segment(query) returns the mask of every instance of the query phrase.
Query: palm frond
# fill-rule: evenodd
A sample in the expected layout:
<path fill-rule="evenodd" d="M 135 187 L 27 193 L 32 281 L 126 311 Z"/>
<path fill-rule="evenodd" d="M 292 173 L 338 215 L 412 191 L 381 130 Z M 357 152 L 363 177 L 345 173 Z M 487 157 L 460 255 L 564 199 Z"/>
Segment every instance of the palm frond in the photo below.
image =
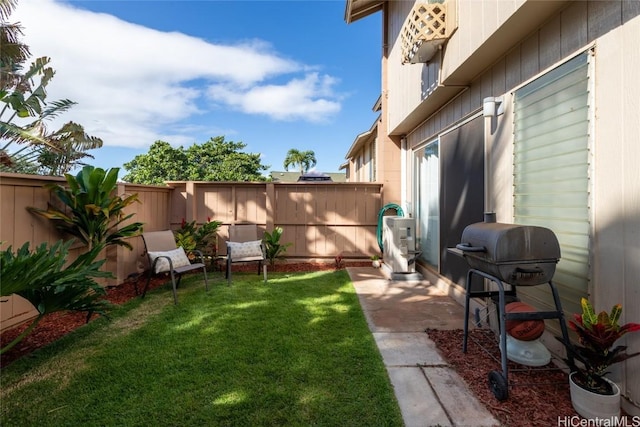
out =
<path fill-rule="evenodd" d="M 67 111 L 77 103 L 68 99 L 62 99 L 50 103 L 42 110 L 41 117 L 43 119 L 55 118 L 60 114 Z"/>

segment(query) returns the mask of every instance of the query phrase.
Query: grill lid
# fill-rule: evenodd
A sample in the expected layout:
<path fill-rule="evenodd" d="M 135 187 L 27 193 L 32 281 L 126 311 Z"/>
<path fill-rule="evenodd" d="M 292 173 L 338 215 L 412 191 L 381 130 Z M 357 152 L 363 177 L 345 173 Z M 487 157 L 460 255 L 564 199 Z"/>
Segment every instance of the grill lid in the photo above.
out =
<path fill-rule="evenodd" d="M 462 243 L 456 246 L 466 254 L 476 257 L 484 258 L 487 263 L 518 263 L 546 260 L 556 263 L 560 257 L 560 249 L 558 241 L 554 233 L 549 229 L 537 226 L 500 223 L 483 222 L 467 225 L 462 234 Z"/>

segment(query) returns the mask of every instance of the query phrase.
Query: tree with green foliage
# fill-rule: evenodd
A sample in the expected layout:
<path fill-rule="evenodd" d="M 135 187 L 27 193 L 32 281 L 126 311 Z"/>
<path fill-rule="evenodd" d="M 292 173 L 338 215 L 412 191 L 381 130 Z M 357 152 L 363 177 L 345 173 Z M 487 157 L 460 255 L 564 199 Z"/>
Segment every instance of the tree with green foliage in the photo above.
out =
<path fill-rule="evenodd" d="M 133 160 L 124 164 L 124 169 L 130 172 L 123 176 L 123 180 L 130 183 L 163 185 L 164 181 L 177 181 L 184 180 L 184 176 L 187 164 L 187 158 L 182 147 L 174 148 L 168 143 L 163 141 L 156 141 L 151 146 L 148 153 L 135 156 Z"/>
<path fill-rule="evenodd" d="M 102 139 L 87 134 L 82 125 L 72 122 L 68 122 L 62 126 L 60 130 L 45 136 L 48 142 L 57 149 L 51 150 L 41 150 L 38 159 L 39 169 L 40 174 L 59 176 L 63 175 L 67 173 L 76 166 L 83 166 L 86 164 L 81 160 L 87 157 L 93 159 L 94 157 L 85 151 L 102 147 L 103 143 Z"/>
<path fill-rule="evenodd" d="M 202 144 L 194 144 L 186 149 L 182 147 L 174 148 L 168 143 L 163 141 L 157 141 L 151 145 L 148 153 L 136 156 L 133 160 L 124 164 L 124 168 L 130 172 L 123 177 L 124 181 L 139 184 L 162 184 L 166 181 L 264 181 L 265 177 L 260 173 L 270 168 L 260 163 L 260 154 L 241 152 L 247 145 L 241 142 L 225 141 L 224 136 L 217 136 Z"/>
<path fill-rule="evenodd" d="M 26 72 L 21 75 L 15 72 L 11 79 L 14 85 L 0 87 L 0 102 L 4 104 L 0 110 L 0 140 L 4 144 L 0 147 L 1 165 L 1 170 L 16 172 L 22 172 L 22 170 L 16 170 L 16 166 L 35 163 L 40 153 L 44 150 L 58 150 L 55 146 L 47 140 L 47 130 L 44 122 L 53 118 L 72 107 L 75 103 L 67 99 L 56 101 L 50 104 L 46 104 L 46 87 L 55 74 L 54 70 L 48 66 L 49 58 L 37 58 Z M 21 125 L 15 123 L 15 118 L 25 119 L 31 117 L 35 119 L 31 122 Z M 14 151 L 9 148 L 15 143 L 22 146 Z M 40 79 L 38 84 L 32 83 L 36 77 Z"/>
<path fill-rule="evenodd" d="M 34 306 L 38 314 L 28 327 L 11 342 L 0 350 L 0 354 L 6 352 L 27 336 L 46 315 L 53 312 L 70 310 L 104 315 L 111 305 L 101 297 L 107 292 L 93 280 L 100 277 L 110 277 L 111 273 L 99 270 L 106 260 L 94 261 L 104 246 L 98 245 L 69 264 L 67 262 L 69 248 L 73 241 L 65 243 L 59 241 L 49 248 L 45 242 L 30 252 L 28 242 L 14 253 L 11 247 L 0 252 L 0 274 L 2 281 L 0 296 L 4 297 L 15 294 L 24 298 Z"/>
<path fill-rule="evenodd" d="M 305 151 L 301 151 L 296 149 L 290 149 L 287 153 L 284 162 L 284 168 L 288 171 L 290 166 L 294 166 L 298 165 L 301 175 L 308 171 L 309 169 L 317 164 L 317 162 L 314 151 L 310 150 Z"/>
<path fill-rule="evenodd" d="M 124 198 L 115 194 L 119 169 L 114 167 L 108 171 L 90 166 L 86 166 L 75 176 L 66 173 L 67 187 L 52 183 L 49 187 L 64 207 L 51 206 L 47 209 L 28 208 L 30 212 L 37 214 L 53 221 L 57 229 L 76 238 L 87 245 L 90 251 L 97 246 L 117 245 L 132 249 L 126 238 L 139 235 L 143 224 L 139 222 L 134 222 L 124 225 L 134 214 L 124 215 L 124 209 L 132 203 L 139 201 L 137 194 L 131 195 Z"/>
<path fill-rule="evenodd" d="M 27 70 L 23 71 L 26 62 L 31 55 L 28 46 L 21 42 L 22 28 L 19 24 L 7 22 L 9 17 L 18 1 L 12 0 L 0 0 L 0 171 L 31 173 L 41 172 L 38 161 L 44 161 L 43 171 L 50 174 L 58 174 L 69 170 L 82 158 L 88 156 L 84 150 L 102 147 L 102 140 L 86 135 L 82 129 L 82 140 L 78 139 L 79 133 L 77 124 L 70 122 L 66 124 L 58 131 L 52 133 L 47 130 L 45 122 L 72 108 L 75 102 L 65 99 L 52 102 L 46 102 L 46 88 L 56 72 L 48 66 L 50 59 L 46 57 L 36 58 Z M 32 118 L 30 122 L 18 124 L 16 120 L 22 120 Z M 16 149 L 11 147 L 15 144 L 22 146 Z"/>

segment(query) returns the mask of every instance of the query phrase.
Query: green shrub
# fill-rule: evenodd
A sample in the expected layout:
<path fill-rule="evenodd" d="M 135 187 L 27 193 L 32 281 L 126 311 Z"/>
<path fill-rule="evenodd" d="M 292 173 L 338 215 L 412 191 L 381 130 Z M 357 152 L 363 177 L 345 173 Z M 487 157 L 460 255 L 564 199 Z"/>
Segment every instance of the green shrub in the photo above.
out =
<path fill-rule="evenodd" d="M 69 248 L 74 241 L 65 242 L 59 241 L 50 247 L 45 242 L 31 252 L 27 241 L 14 255 L 11 246 L 6 250 L 0 252 L 0 277 L 2 277 L 1 296 L 16 294 L 28 300 L 38 311 L 38 315 L 24 332 L 13 341 L 0 350 L 0 354 L 10 349 L 30 333 L 45 315 L 53 312 L 68 310 L 104 314 L 109 307 L 109 303 L 101 297 L 106 294 L 104 290 L 93 278 L 104 277 L 112 277 L 110 272 L 98 270 L 106 260 L 94 261 L 104 246 L 98 245 L 66 266 Z"/>
<path fill-rule="evenodd" d="M 136 222 L 121 226 L 124 222 L 131 218 L 133 214 L 124 216 L 124 209 L 131 204 L 139 200 L 136 194 L 123 198 L 115 194 L 117 187 L 118 168 L 113 168 L 108 171 L 90 166 L 86 166 L 75 176 L 65 174 L 68 188 L 55 184 L 47 185 L 64 206 L 63 210 L 51 205 L 47 210 L 30 207 L 29 211 L 44 217 L 54 222 L 56 228 L 76 238 L 87 245 L 90 250 L 97 245 L 119 245 L 132 250 L 132 246 L 125 239 L 139 234 L 142 228 L 142 223 Z"/>
<path fill-rule="evenodd" d="M 265 231 L 264 233 L 263 242 L 265 246 L 266 258 L 268 259 L 271 266 L 275 265 L 276 259 L 285 259 L 284 254 L 291 243 L 282 244 L 280 241 L 283 231 L 282 227 L 275 227 L 272 233 Z"/>
<path fill-rule="evenodd" d="M 196 221 L 186 222 L 183 217 L 180 229 L 176 230 L 174 233 L 177 246 L 181 246 L 187 252 L 197 250 L 202 252 L 206 256 L 211 257 L 217 255 L 217 248 L 216 244 L 217 232 L 222 222 L 218 221 L 213 221 L 207 217 L 207 222 L 198 227 Z"/>

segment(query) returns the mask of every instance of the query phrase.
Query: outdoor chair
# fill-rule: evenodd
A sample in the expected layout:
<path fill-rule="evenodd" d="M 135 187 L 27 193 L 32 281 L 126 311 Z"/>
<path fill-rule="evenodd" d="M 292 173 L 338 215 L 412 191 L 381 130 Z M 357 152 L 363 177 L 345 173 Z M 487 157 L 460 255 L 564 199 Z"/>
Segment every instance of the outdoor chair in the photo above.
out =
<path fill-rule="evenodd" d="M 266 258 L 264 245 L 258 237 L 258 230 L 256 224 L 233 224 L 229 226 L 229 239 L 226 243 L 227 245 L 226 275 L 229 285 L 231 282 L 231 267 L 233 263 L 258 262 L 257 274 L 259 275 L 262 269 L 262 265 Z M 265 273 L 265 281 L 266 279 L 266 271 Z"/>
<path fill-rule="evenodd" d="M 205 290 L 208 291 L 208 284 L 206 267 L 202 253 L 196 250 L 191 251 L 199 257 L 200 262 L 192 264 L 185 251 L 182 247 L 177 247 L 173 233 L 171 230 L 142 233 L 142 236 L 149 262 L 149 271 L 146 283 L 141 297 L 144 298 L 151 279 L 151 275 L 169 271 L 171 279 L 174 299 L 174 304 L 178 304 L 177 295 L 177 288 L 179 285 L 183 274 L 189 272 L 201 269 L 204 275 L 205 286 Z"/>

